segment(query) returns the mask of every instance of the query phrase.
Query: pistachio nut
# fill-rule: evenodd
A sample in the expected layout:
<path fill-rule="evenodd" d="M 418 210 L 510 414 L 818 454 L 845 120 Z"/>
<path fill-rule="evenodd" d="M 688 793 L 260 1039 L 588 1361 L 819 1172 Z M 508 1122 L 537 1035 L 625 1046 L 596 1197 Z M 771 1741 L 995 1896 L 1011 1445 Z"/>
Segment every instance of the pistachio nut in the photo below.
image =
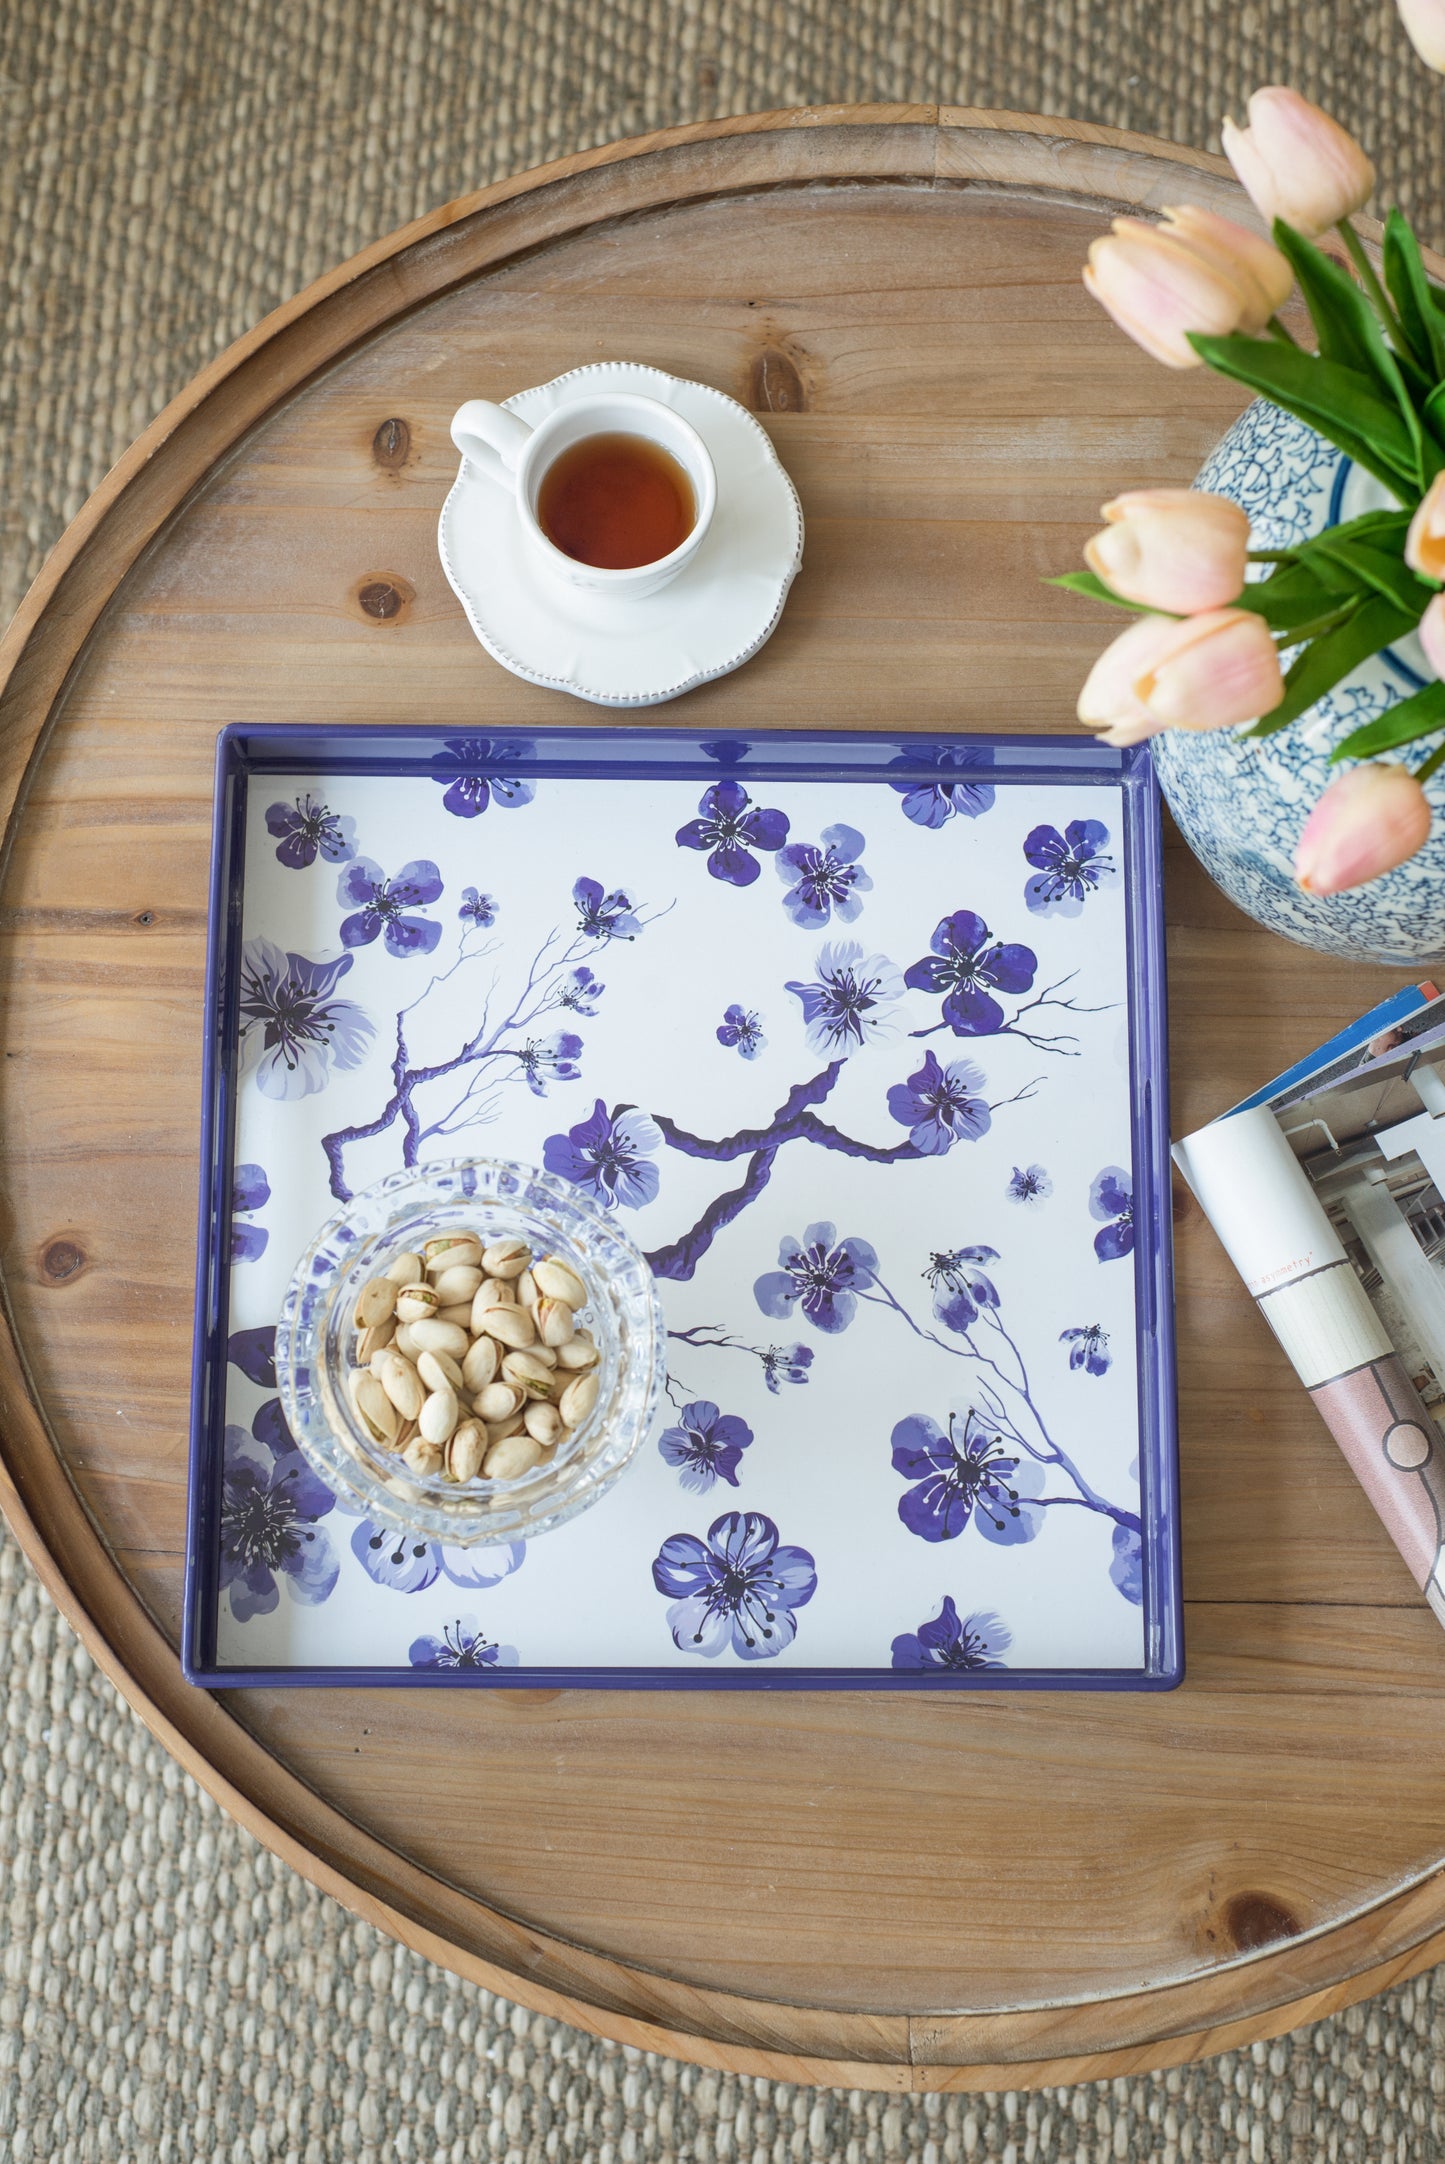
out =
<path fill-rule="evenodd" d="M 476 1478 L 479 1474 L 489 1446 L 486 1430 L 482 1423 L 474 1419 L 464 1421 L 456 1428 L 447 1447 L 446 1467 L 453 1479 L 464 1482 Z"/>
<path fill-rule="evenodd" d="M 498 1341 L 483 1334 L 471 1344 L 461 1363 L 462 1382 L 466 1390 L 474 1395 L 495 1379 L 500 1365 L 501 1354 Z"/>
<path fill-rule="evenodd" d="M 434 1319 L 411 1324 L 412 1342 L 418 1355 L 423 1351 L 443 1351 L 460 1361 L 464 1358 L 470 1342 L 467 1331 L 456 1323 Z"/>
<path fill-rule="evenodd" d="M 486 1478 L 498 1480 L 514 1479 L 532 1470 L 540 1460 L 541 1447 L 527 1434 L 517 1434 L 494 1441 L 489 1449 L 485 1463 Z"/>
<path fill-rule="evenodd" d="M 371 1326 L 360 1333 L 356 1355 L 357 1365 L 370 1366 L 374 1355 L 377 1351 L 390 1345 L 396 1334 L 397 1325 L 393 1319 L 389 1318 L 383 1322 Z"/>
<path fill-rule="evenodd" d="M 441 1304 L 434 1289 L 426 1285 L 418 1284 L 402 1288 L 396 1298 L 395 1310 L 399 1320 L 413 1325 L 435 1315 Z"/>
<path fill-rule="evenodd" d="M 581 1370 L 595 1365 L 599 1358 L 599 1351 L 590 1334 L 580 1330 L 574 1337 L 557 1348 L 557 1360 L 559 1368 L 566 1370 Z"/>
<path fill-rule="evenodd" d="M 400 1415 L 377 1378 L 364 1368 L 351 1371 L 349 1386 L 353 1406 L 360 1422 L 375 1442 L 390 1448 L 394 1443 L 400 1426 Z"/>
<path fill-rule="evenodd" d="M 560 1300 L 576 1311 L 587 1304 L 588 1295 L 585 1287 L 573 1270 L 560 1257 L 548 1256 L 532 1263 L 532 1276 L 541 1293 L 554 1299 Z"/>
<path fill-rule="evenodd" d="M 462 1366 L 448 1353 L 422 1350 L 416 1364 L 420 1380 L 432 1391 L 448 1387 L 460 1394 L 465 1386 Z"/>
<path fill-rule="evenodd" d="M 419 1432 L 424 1440 L 440 1445 L 448 1440 L 458 1425 L 460 1408 L 456 1393 L 448 1386 L 427 1396 L 418 1417 Z"/>
<path fill-rule="evenodd" d="M 356 1329 L 363 1331 L 392 1317 L 398 1299 L 398 1288 L 395 1282 L 385 1277 L 379 1277 L 370 1280 L 362 1286 L 357 1298 L 353 1319 Z"/>
<path fill-rule="evenodd" d="M 573 1308 L 567 1302 L 545 1295 L 541 1295 L 533 1312 L 538 1336 L 544 1345 L 558 1349 L 571 1340 L 575 1334 L 575 1318 Z"/>
<path fill-rule="evenodd" d="M 523 1422 L 526 1432 L 537 1442 L 545 1447 L 556 1443 L 560 1437 L 563 1429 L 563 1423 L 559 1412 L 555 1406 L 544 1402 L 534 1401 L 528 1403 L 523 1412 Z"/>
<path fill-rule="evenodd" d="M 413 1252 L 406 1252 L 396 1257 L 382 1274 L 400 1287 L 420 1282 L 424 1274 L 423 1257 Z"/>
<path fill-rule="evenodd" d="M 505 1380 L 521 1388 L 528 1398 L 550 1400 L 557 1394 L 558 1377 L 537 1355 L 535 1349 L 526 1349 L 507 1353 L 502 1362 L 502 1375 Z"/>
<path fill-rule="evenodd" d="M 515 1305 L 507 1307 L 490 1307 L 483 1311 L 480 1320 L 480 1329 L 514 1351 L 531 1345 L 535 1342 L 535 1327 L 530 1312 Z"/>
<path fill-rule="evenodd" d="M 489 1277 L 505 1280 L 515 1280 L 532 1262 L 531 1250 L 526 1241 L 517 1237 L 508 1237 L 487 1246 L 482 1255 L 482 1266 Z"/>
<path fill-rule="evenodd" d="M 474 1411 L 490 1425 L 506 1420 L 519 1413 L 525 1400 L 525 1394 L 522 1389 L 506 1382 L 493 1382 L 481 1388 L 474 1400 Z"/>
<path fill-rule="evenodd" d="M 402 1454 L 404 1461 L 413 1472 L 420 1476 L 434 1476 L 442 1471 L 445 1462 L 443 1448 L 438 1444 L 419 1435 L 407 1445 Z"/>
<path fill-rule="evenodd" d="M 539 1296 L 535 1281 L 529 1268 L 523 1271 L 519 1278 L 515 1280 L 516 1297 L 518 1304 L 528 1308 L 534 1307 Z"/>
<path fill-rule="evenodd" d="M 480 1328 L 479 1316 L 489 1308 L 497 1306 L 511 1306 L 517 1304 L 513 1285 L 496 1280 L 485 1279 L 472 1299 L 473 1328 Z"/>
<path fill-rule="evenodd" d="M 417 1369 L 402 1355 L 388 1348 L 381 1357 L 381 1363 L 376 1372 L 383 1389 L 404 1420 L 415 1420 L 420 1413 L 426 1392 Z"/>
<path fill-rule="evenodd" d="M 586 1371 L 576 1376 L 565 1388 L 558 1403 L 558 1409 L 565 1424 L 570 1428 L 580 1425 L 593 1410 L 598 1396 L 599 1380 L 594 1371 Z"/>
<path fill-rule="evenodd" d="M 526 1432 L 523 1415 L 519 1412 L 502 1422 L 488 1427 L 489 1444 Z"/>
<path fill-rule="evenodd" d="M 424 1243 L 422 1255 L 428 1273 L 459 1265 L 480 1266 L 482 1243 L 474 1233 L 439 1235 Z"/>
<path fill-rule="evenodd" d="M 483 1280 L 481 1269 L 467 1265 L 451 1265 L 434 1274 L 431 1282 L 443 1307 L 464 1302 L 469 1306 Z"/>

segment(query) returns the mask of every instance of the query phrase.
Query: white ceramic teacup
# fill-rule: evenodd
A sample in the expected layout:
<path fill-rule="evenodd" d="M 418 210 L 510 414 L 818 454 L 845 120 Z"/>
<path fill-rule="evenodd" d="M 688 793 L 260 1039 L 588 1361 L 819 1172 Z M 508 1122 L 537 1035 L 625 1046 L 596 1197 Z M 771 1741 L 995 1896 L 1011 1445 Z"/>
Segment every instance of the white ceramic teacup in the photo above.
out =
<path fill-rule="evenodd" d="M 716 504 L 716 475 L 710 455 L 697 431 L 672 408 L 648 397 L 626 393 L 603 393 L 562 404 L 534 428 L 501 406 L 483 400 L 470 400 L 455 413 L 450 430 L 455 447 L 484 475 L 514 492 L 520 524 L 547 569 L 564 583 L 630 599 L 650 594 L 668 584 L 694 557 L 708 530 Z M 693 490 L 697 514 L 690 532 L 674 550 L 657 561 L 629 568 L 596 567 L 574 559 L 553 545 L 538 522 L 537 503 L 543 478 L 558 455 L 588 437 L 616 432 L 644 438 L 668 452 L 686 472 Z"/>

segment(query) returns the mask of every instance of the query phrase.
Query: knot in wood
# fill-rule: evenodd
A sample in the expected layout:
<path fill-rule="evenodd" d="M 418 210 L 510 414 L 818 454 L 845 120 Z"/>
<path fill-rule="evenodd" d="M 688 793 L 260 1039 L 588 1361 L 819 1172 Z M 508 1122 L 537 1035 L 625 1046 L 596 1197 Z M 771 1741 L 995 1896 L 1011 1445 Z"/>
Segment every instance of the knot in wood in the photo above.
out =
<path fill-rule="evenodd" d="M 414 589 L 406 580 L 393 573 L 374 573 L 366 576 L 357 587 L 355 597 L 361 613 L 373 622 L 382 623 L 396 622 L 406 614 L 414 597 Z"/>
<path fill-rule="evenodd" d="M 802 412 L 808 409 L 808 398 L 802 377 L 792 357 L 780 347 L 768 345 L 757 354 L 752 365 L 750 384 L 750 405 L 755 412 Z"/>
<path fill-rule="evenodd" d="M 1253 1950 L 1300 1934 L 1301 1924 L 1289 1907 L 1277 1897 L 1259 1891 L 1244 1891 L 1230 1897 L 1224 1906 L 1223 1919 L 1226 1931 L 1233 1946 L 1241 1952 Z"/>
<path fill-rule="evenodd" d="M 62 1237 L 49 1242 L 42 1253 L 42 1270 L 49 1281 L 63 1283 L 74 1277 L 83 1269 L 86 1259 L 83 1251 L 73 1240 Z"/>
<path fill-rule="evenodd" d="M 411 437 L 409 426 L 403 418 L 392 417 L 383 421 L 374 434 L 372 445 L 372 455 L 378 466 L 388 471 L 398 471 L 406 462 L 410 451 Z"/>

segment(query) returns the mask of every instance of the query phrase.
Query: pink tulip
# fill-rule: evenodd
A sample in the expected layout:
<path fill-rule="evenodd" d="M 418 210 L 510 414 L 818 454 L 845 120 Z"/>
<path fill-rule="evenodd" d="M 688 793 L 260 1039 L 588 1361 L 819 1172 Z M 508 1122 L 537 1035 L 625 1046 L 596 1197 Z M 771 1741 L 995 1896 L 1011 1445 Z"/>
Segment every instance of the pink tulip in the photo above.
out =
<path fill-rule="evenodd" d="M 1398 10 L 1407 34 L 1421 60 L 1438 72 L 1445 72 L 1445 0 L 1397 0 Z"/>
<path fill-rule="evenodd" d="M 1414 856 L 1430 836 L 1432 813 L 1423 788 L 1413 774 L 1399 764 L 1384 762 L 1364 764 L 1345 772 L 1329 785 L 1309 815 L 1296 850 L 1293 867 L 1300 887 L 1309 893 L 1324 897 L 1372 880 Z"/>
<path fill-rule="evenodd" d="M 1283 696 L 1283 681 L 1273 641 L 1261 617 L 1239 609 L 1218 609 L 1179 620 L 1153 615 L 1141 617 L 1098 658 L 1077 701 L 1080 720 L 1101 730 L 1107 743 L 1127 746 L 1166 728 L 1215 729 L 1250 721 L 1269 711 Z"/>
<path fill-rule="evenodd" d="M 1199 252 L 1176 231 L 1130 218 L 1114 219 L 1112 233 L 1093 242 L 1083 276 L 1086 288 L 1122 329 L 1156 359 L 1177 370 L 1203 365 L 1187 338 L 1189 333 L 1226 335 L 1240 328 L 1255 306 L 1256 289 Z"/>
<path fill-rule="evenodd" d="M 1438 581 L 1445 581 L 1445 471 L 1435 477 L 1416 510 L 1407 533 L 1404 552 L 1407 565 L 1422 576 Z"/>
<path fill-rule="evenodd" d="M 1429 666 L 1437 678 L 1445 679 L 1445 593 L 1435 597 L 1426 607 L 1417 626 L 1418 635 Z"/>
<path fill-rule="evenodd" d="M 1220 608 L 1237 599 L 1244 586 L 1250 524 L 1244 512 L 1224 497 L 1186 489 L 1161 489 L 1129 492 L 1102 507 L 1107 527 L 1084 546 L 1086 564 L 1119 596 L 1144 606 L 1182 616 Z"/>
<path fill-rule="evenodd" d="M 1222 146 L 1245 189 L 1268 224 L 1278 216 L 1312 238 L 1360 210 L 1376 186 L 1374 168 L 1355 139 L 1324 112 L 1290 88 L 1269 86 L 1254 93 L 1248 101 L 1248 126 L 1242 129 L 1227 118 L 1222 126 Z"/>
<path fill-rule="evenodd" d="M 1164 208 L 1165 231 L 1189 247 L 1201 260 L 1227 275 L 1240 291 L 1245 305 L 1238 328 L 1253 335 L 1263 331 L 1273 315 L 1283 306 L 1293 288 L 1293 273 L 1283 253 L 1270 241 L 1241 225 L 1191 204 Z"/>

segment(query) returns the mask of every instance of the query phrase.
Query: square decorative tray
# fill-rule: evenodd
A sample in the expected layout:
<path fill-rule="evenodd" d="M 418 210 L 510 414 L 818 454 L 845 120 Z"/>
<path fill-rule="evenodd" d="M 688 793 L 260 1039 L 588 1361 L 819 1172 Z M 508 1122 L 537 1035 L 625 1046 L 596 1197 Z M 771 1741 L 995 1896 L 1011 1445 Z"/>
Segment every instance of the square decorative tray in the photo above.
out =
<path fill-rule="evenodd" d="M 1148 753 L 1066 738 L 905 740 L 815 733 L 715 740 L 660 728 L 556 730 L 501 741 L 433 730 L 230 728 L 218 744 L 184 1660 L 196 1683 L 1169 1688 L 1182 1676 L 1159 811 Z M 546 1165 L 622 1216 L 659 1278 L 669 1332 L 668 1401 L 658 1429 L 618 1487 L 578 1520 L 525 1546 L 460 1549 L 405 1536 L 318 1501 L 279 1415 L 273 1328 L 295 1262 L 338 1203 L 400 1165 L 471 1154 Z M 745 1588 L 764 1569 L 788 1599 L 759 1636 Z"/>

